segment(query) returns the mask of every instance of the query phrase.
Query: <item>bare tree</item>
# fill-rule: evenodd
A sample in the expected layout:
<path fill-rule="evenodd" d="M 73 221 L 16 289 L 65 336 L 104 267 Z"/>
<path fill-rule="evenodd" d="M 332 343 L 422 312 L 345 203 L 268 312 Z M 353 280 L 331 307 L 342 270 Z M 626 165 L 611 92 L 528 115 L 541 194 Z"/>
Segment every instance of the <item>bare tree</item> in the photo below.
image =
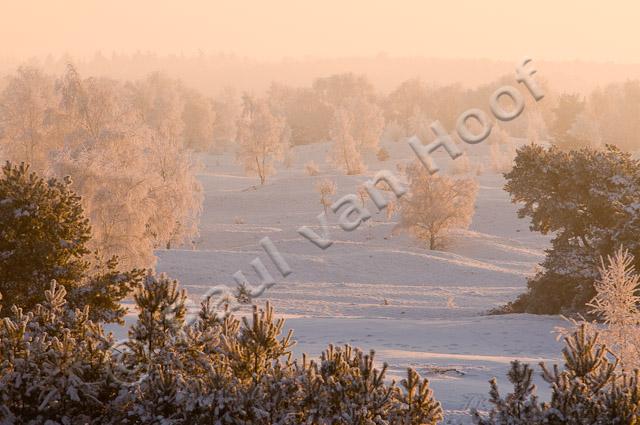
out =
<path fill-rule="evenodd" d="M 400 199 L 402 217 L 399 225 L 400 229 L 406 229 L 418 238 L 427 242 L 430 249 L 436 249 L 442 247 L 449 229 L 454 228 L 469 228 L 475 208 L 475 200 L 478 184 L 470 178 L 455 179 L 442 175 L 430 175 L 420 163 L 414 163 L 407 167 L 407 175 L 409 182 L 409 194 Z"/>
<path fill-rule="evenodd" d="M 247 173 L 253 173 L 259 177 L 262 186 L 265 182 L 267 177 L 275 172 L 274 163 L 283 160 L 285 151 L 288 147 L 290 134 L 288 130 L 284 119 L 276 116 L 271 112 L 269 104 L 266 100 L 245 95 L 243 101 L 243 108 L 242 115 L 238 123 L 237 139 L 239 146 L 237 157 Z"/>

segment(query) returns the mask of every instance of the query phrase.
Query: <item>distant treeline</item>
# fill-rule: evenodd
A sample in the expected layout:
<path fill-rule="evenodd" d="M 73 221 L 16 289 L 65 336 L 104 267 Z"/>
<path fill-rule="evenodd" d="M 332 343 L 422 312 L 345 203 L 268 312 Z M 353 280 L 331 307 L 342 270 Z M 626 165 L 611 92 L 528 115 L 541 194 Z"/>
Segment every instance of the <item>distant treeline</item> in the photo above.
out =
<path fill-rule="evenodd" d="M 97 52 L 91 57 L 79 58 L 67 54 L 33 58 L 0 57 L 0 75 L 11 73 L 19 66 L 26 63 L 42 68 L 50 73 L 58 74 L 64 72 L 67 64 L 72 63 L 82 75 L 101 76 L 126 80 L 139 79 L 154 71 L 160 71 L 173 78 L 177 78 L 206 95 L 212 96 L 229 85 L 240 91 L 252 91 L 263 94 L 273 82 L 284 83 L 294 86 L 308 86 L 318 77 L 347 72 L 366 75 L 381 92 L 388 93 L 405 80 L 419 78 L 437 85 L 461 84 L 467 87 L 474 87 L 495 79 L 499 76 L 512 73 L 514 64 L 522 58 L 517 57 L 504 61 L 481 59 L 441 59 L 418 57 L 395 57 L 382 54 L 370 57 L 350 57 L 329 59 L 317 58 L 284 59 L 271 61 L 262 61 L 227 53 L 188 55 L 160 55 L 148 52 L 129 54 L 103 51 Z M 547 80 L 556 91 L 587 93 L 597 87 L 611 83 L 640 78 L 640 64 L 621 64 L 573 61 L 555 62 L 545 61 L 534 57 L 539 70 L 538 77 Z"/>

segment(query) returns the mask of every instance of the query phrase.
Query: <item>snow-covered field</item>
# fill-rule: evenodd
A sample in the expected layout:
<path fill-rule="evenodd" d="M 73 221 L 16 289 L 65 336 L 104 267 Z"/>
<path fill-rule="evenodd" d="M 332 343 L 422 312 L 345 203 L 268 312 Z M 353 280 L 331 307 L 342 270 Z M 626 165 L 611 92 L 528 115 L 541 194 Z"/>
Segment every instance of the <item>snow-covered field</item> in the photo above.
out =
<path fill-rule="evenodd" d="M 516 208 L 502 189 L 504 178 L 490 171 L 486 146 L 478 146 L 468 152 L 473 162 L 483 164 L 487 171 L 478 177 L 480 187 L 473 224 L 469 230 L 456 232 L 446 252 L 428 250 L 416 240 L 404 235 L 391 235 L 396 217 L 388 221 L 383 213 L 375 214 L 375 205 L 368 203 L 374 218 L 353 232 L 344 232 L 337 225 L 337 216 L 329 214 L 330 234 L 335 244 L 323 251 L 299 235 L 296 230 L 302 225 L 317 226 L 316 217 L 322 209 L 315 184 L 323 178 L 335 179 L 338 189 L 336 197 L 355 192 L 359 185 L 381 168 L 396 172 L 396 163 L 413 160 L 413 153 L 405 142 L 386 145 L 393 157 L 384 163 L 369 157 L 369 171 L 366 176 L 345 176 L 325 164 L 327 144 L 296 147 L 292 169 L 282 169 L 262 187 L 254 188 L 259 179 L 245 176 L 231 156 L 202 156 L 204 167 L 200 177 L 205 193 L 200 235 L 193 248 L 158 251 L 158 269 L 178 279 L 195 301 L 212 285 L 234 285 L 233 273 L 241 269 L 252 283 L 258 283 L 249 262 L 259 255 L 275 277 L 281 277 L 257 241 L 269 235 L 294 272 L 270 289 L 260 301 L 270 300 L 294 331 L 296 355 L 304 352 L 316 357 L 329 343 L 354 345 L 367 350 L 376 349 L 378 362 L 388 362 L 391 377 L 401 377 L 408 365 L 429 377 L 436 396 L 444 405 L 448 423 L 468 423 L 470 408 L 487 409 L 488 380 L 496 375 L 504 392 L 508 390 L 505 374 L 513 358 L 533 363 L 559 360 L 561 343 L 556 342 L 553 328 L 564 323 L 559 317 L 523 315 L 487 316 L 486 311 L 513 299 L 526 288 L 526 278 L 543 258 L 548 238 L 528 231 L 528 221 L 517 219 Z M 310 158 L 320 165 L 320 176 L 307 176 L 303 166 Z M 444 155 L 437 155 L 443 170 L 452 161 Z M 542 385 L 538 390 L 544 399 L 546 386 Z"/>

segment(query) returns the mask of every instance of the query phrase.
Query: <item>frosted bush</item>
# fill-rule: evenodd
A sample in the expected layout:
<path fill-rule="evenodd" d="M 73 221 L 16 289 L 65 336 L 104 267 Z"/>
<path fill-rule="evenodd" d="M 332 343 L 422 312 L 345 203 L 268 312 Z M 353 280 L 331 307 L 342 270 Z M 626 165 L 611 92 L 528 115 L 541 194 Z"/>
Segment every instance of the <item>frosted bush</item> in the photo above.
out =
<path fill-rule="evenodd" d="M 376 154 L 377 159 L 382 162 L 387 161 L 389 158 L 390 160 L 390 155 L 388 151 L 383 147 L 384 148 L 380 148 Z"/>
<path fill-rule="evenodd" d="M 320 202 L 323 207 L 326 215 L 328 209 L 332 203 L 331 196 L 336 194 L 337 186 L 334 180 L 327 179 L 322 179 L 317 185 L 317 189 L 320 195 Z"/>

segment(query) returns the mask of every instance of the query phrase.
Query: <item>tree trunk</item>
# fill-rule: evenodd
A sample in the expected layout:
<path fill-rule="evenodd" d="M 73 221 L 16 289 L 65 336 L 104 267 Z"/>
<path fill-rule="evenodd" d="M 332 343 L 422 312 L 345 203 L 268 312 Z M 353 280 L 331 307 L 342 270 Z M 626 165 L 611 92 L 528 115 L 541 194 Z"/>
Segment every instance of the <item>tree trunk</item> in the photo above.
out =
<path fill-rule="evenodd" d="M 261 185 L 264 185 L 265 179 L 266 181 L 264 174 L 264 170 L 261 168 L 259 159 L 257 156 L 256 158 L 257 172 L 260 179 Z"/>

